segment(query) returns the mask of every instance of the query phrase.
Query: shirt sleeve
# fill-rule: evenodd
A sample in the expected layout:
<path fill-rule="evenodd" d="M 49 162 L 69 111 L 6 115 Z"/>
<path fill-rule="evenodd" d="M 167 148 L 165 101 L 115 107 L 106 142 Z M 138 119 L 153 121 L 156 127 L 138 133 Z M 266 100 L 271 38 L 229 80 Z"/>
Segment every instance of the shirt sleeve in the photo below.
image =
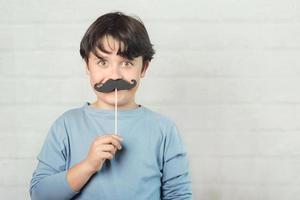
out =
<path fill-rule="evenodd" d="M 191 180 L 189 172 L 189 164 L 187 154 L 181 138 L 176 125 L 172 125 L 171 130 L 167 134 L 164 143 L 163 169 L 162 182 L 162 192 L 161 190 L 163 200 L 184 200 L 188 199 L 188 200 L 192 199 L 192 193 Z"/>
<path fill-rule="evenodd" d="M 32 178 L 30 184 L 30 195 L 32 200 L 59 200 L 57 199 L 64 200 L 70 199 L 79 192 L 73 191 L 67 181 L 67 172 L 66 165 L 68 158 L 69 153 L 68 146 L 68 141 L 66 135 L 66 130 L 64 120 L 62 117 L 59 117 L 53 124 L 49 130 L 41 150 L 37 157 L 38 161 L 37 167 L 33 173 Z"/>

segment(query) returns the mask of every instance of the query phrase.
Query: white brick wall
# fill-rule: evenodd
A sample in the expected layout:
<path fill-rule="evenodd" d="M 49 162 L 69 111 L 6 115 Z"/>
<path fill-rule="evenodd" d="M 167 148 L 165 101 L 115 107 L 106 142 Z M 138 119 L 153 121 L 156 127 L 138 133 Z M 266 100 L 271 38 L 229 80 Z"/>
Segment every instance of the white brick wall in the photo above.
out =
<path fill-rule="evenodd" d="M 70 108 L 81 106 L 86 101 L 93 101 L 95 97 L 89 84 L 79 53 L 79 43 L 87 27 L 100 15 L 106 12 L 120 10 L 128 14 L 137 14 L 144 22 L 157 52 L 138 93 L 138 102 L 173 118 L 178 125 L 188 150 L 191 166 L 194 197 L 200 200 L 265 200 L 300 199 L 300 89 L 300 0 L 256 0 L 226 1 L 210 0 L 160 1 L 156 0 L 146 1 L 74 1 L 60 0 L 54 1 L 0 0 L 0 134 L 0 193 L 3 199 L 30 199 L 28 194 L 30 178 L 36 165 L 36 156 L 40 149 L 48 129 L 58 115 Z"/>

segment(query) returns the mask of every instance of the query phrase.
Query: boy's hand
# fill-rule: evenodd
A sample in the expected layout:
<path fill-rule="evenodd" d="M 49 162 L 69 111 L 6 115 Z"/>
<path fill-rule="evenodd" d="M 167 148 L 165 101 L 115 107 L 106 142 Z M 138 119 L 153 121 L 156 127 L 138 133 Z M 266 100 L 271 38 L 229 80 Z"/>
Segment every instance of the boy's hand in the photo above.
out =
<path fill-rule="evenodd" d="M 101 170 L 102 166 L 106 159 L 107 159 L 111 160 L 115 154 L 117 150 L 119 150 L 122 148 L 121 143 L 124 140 L 118 135 L 114 134 L 110 134 L 108 135 L 100 136 L 96 138 L 95 139 L 92 143 L 89 150 L 88 154 L 85 160 L 84 161 L 94 173 L 100 170 Z"/>

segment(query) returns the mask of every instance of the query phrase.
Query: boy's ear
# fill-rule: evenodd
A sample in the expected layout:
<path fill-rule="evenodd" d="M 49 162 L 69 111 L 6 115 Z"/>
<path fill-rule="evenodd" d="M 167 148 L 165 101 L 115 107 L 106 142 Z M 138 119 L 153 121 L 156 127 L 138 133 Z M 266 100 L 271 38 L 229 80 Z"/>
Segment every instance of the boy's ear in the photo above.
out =
<path fill-rule="evenodd" d="M 149 61 L 145 61 L 144 64 L 143 71 L 141 72 L 141 76 L 139 77 L 143 78 L 145 75 L 145 74 L 150 62 Z"/>

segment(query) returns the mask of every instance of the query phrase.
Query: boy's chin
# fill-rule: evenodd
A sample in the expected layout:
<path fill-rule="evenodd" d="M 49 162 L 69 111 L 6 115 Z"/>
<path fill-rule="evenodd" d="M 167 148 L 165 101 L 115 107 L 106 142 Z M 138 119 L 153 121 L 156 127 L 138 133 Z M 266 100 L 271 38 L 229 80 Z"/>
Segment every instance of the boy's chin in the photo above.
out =
<path fill-rule="evenodd" d="M 115 106 L 115 96 L 113 91 L 112 93 L 108 93 L 104 94 L 99 97 L 102 101 L 111 106 Z M 132 99 L 127 96 L 130 94 L 125 94 L 120 92 L 120 94 L 118 91 L 118 97 L 117 104 L 118 106 L 122 106 L 126 105 L 130 103 L 129 99 Z"/>
<path fill-rule="evenodd" d="M 122 100 L 124 101 L 119 101 L 117 102 L 117 106 L 120 108 L 125 106 L 131 103 L 128 101 L 126 101 Z M 106 101 L 104 102 L 110 106 L 110 107 L 114 108 L 115 107 L 115 103 L 116 102 L 112 101 L 108 100 L 110 101 Z"/>

